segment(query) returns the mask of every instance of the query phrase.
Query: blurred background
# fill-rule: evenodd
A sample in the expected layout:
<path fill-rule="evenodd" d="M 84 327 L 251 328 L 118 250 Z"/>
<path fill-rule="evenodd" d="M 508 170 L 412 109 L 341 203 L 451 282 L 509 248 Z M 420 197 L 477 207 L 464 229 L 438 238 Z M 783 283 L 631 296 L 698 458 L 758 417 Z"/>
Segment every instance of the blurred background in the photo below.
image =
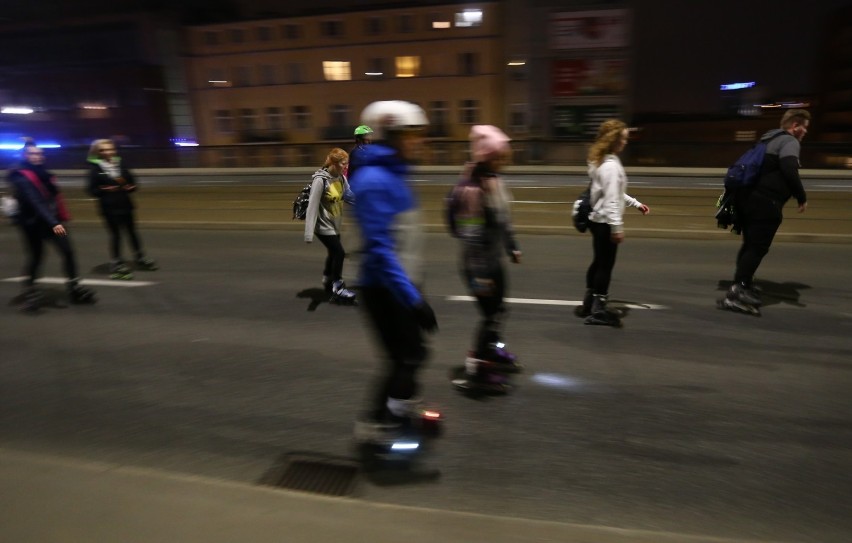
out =
<path fill-rule="evenodd" d="M 0 14 L 0 149 L 13 160 L 24 136 L 50 147 L 52 168 L 82 168 L 89 143 L 96 138 L 113 137 L 136 167 L 271 167 L 316 165 L 331 146 L 350 147 L 361 109 L 376 99 L 406 99 L 425 108 L 431 121 L 425 165 L 458 164 L 466 159 L 466 136 L 473 123 L 501 125 L 514 140 L 515 164 L 581 165 L 596 126 L 605 118 L 620 117 L 636 128 L 625 159 L 628 165 L 725 167 L 754 139 L 777 124 L 786 108 L 807 108 L 814 117 L 801 157 L 804 168 L 852 169 L 852 3 L 848 0 L 776 0 L 769 11 L 762 2 L 649 0 L 548 0 L 363 2 L 316 0 L 304 5 L 270 0 L 194 0 L 99 2 L 87 0 L 44 0 L 6 5 Z"/>

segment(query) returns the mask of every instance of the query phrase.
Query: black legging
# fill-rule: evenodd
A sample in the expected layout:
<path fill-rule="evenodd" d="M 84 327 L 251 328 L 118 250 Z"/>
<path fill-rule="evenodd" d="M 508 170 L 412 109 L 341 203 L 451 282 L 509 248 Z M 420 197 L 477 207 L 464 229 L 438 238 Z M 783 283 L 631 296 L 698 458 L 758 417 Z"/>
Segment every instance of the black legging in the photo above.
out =
<path fill-rule="evenodd" d="M 590 222 L 589 228 L 592 232 L 593 242 L 593 260 L 587 271 L 586 278 L 586 288 L 592 290 L 593 294 L 602 295 L 607 295 L 617 254 L 618 244 L 613 242 L 611 238 L 612 231 L 609 224 L 603 223 Z"/>
<path fill-rule="evenodd" d="M 506 288 L 505 272 L 502 266 L 498 264 L 494 270 L 490 270 L 484 277 L 475 277 L 469 270 L 464 273 L 469 289 L 476 299 L 482 318 L 476 332 L 474 357 L 481 358 L 487 355 L 490 344 L 500 341 L 500 334 L 506 310 L 504 299 Z M 475 284 L 477 280 L 490 281 L 493 286 L 486 291 L 478 289 Z"/>
<path fill-rule="evenodd" d="M 412 310 L 401 304 L 390 291 L 381 287 L 362 287 L 361 294 L 362 305 L 384 353 L 385 359 L 384 371 L 377 378 L 371 400 L 371 415 L 376 420 L 383 420 L 388 417 L 387 398 L 410 399 L 416 396 L 419 390 L 417 379 L 417 372 L 426 360 L 428 353 L 422 332 Z"/>
<path fill-rule="evenodd" d="M 62 257 L 66 276 L 69 280 L 77 277 L 77 267 L 69 236 L 59 236 L 53 233 L 52 229 L 49 225 L 40 222 L 32 225 L 20 225 L 28 254 L 28 260 L 25 266 L 25 287 L 32 287 L 38 275 L 43 258 L 43 248 L 45 240 L 52 242 L 58 249 Z"/>
<path fill-rule="evenodd" d="M 121 258 L 121 231 L 125 229 L 134 252 L 134 255 L 137 259 L 142 257 L 142 251 L 140 242 L 136 232 L 135 221 L 134 216 L 132 212 L 124 213 L 108 213 L 104 214 L 104 219 L 110 234 L 110 250 L 113 261 Z"/>
<path fill-rule="evenodd" d="M 342 245 L 340 235 L 328 235 L 316 234 L 321 242 L 327 249 L 327 256 L 323 273 L 326 276 L 332 281 L 340 280 L 342 276 L 344 261 L 346 255 Z"/>
<path fill-rule="evenodd" d="M 759 193 L 753 192 L 739 199 L 742 221 L 742 244 L 737 256 L 735 276 L 735 282 L 750 286 L 756 271 L 769 250 L 775 235 L 782 222 L 781 206 L 770 198 Z"/>

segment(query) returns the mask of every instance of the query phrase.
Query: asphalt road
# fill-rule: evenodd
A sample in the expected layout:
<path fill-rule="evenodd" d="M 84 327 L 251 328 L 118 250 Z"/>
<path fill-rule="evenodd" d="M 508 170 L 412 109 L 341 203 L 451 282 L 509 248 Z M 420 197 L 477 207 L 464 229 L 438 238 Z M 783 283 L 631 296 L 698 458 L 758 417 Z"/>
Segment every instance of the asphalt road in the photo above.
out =
<path fill-rule="evenodd" d="M 528 366 L 511 396 L 478 401 L 458 395 L 449 385 L 447 371 L 463 359 L 476 317 L 474 305 L 449 298 L 465 294 L 457 273 L 455 242 L 439 231 L 428 235 L 428 296 L 440 320 L 440 332 L 433 338 L 431 363 L 422 373 L 426 399 L 447 416 L 446 435 L 423 463 L 442 472 L 439 481 L 393 484 L 361 480 L 354 499 L 525 518 L 728 537 L 836 543 L 852 540 L 848 500 L 852 492 L 852 311 L 848 264 L 852 259 L 852 244 L 777 242 L 759 273 L 767 302 L 762 318 L 752 318 L 716 310 L 714 302 L 730 277 L 737 243 L 729 234 L 717 239 L 652 239 L 630 235 L 647 218 L 631 215 L 614 277 L 612 297 L 632 304 L 622 329 L 582 326 L 569 304 L 581 296 L 590 240 L 581 235 L 521 235 L 524 263 L 511 267 L 511 311 L 505 338 Z M 20 290 L 14 282 L 0 282 L 0 342 L 0 447 L 254 483 L 286 453 L 350 458 L 352 420 L 364 401 L 378 356 L 357 308 L 332 306 L 317 295 L 323 256 L 322 246 L 303 244 L 298 227 L 257 224 L 234 228 L 242 219 L 176 193 L 169 199 L 162 194 L 144 199 L 143 219 L 164 211 L 149 207 L 161 197 L 181 212 L 161 223 L 143 223 L 142 235 L 162 270 L 136 276 L 155 284 L 94 286 L 102 300 L 94 307 L 49 308 L 37 316 L 21 315 L 11 302 Z M 88 279 L 105 279 L 106 234 L 83 216 L 72 235 Z M 0 278 L 17 277 L 22 262 L 16 231 L 0 227 Z M 245 197 L 247 207 L 273 208 L 262 196 Z M 60 275 L 56 254 L 48 254 L 47 276 Z M 352 228 L 343 242 L 353 254 L 357 246 Z M 346 278 L 353 279 L 357 253 L 347 263 Z M 197 217 L 203 228 L 176 227 Z"/>

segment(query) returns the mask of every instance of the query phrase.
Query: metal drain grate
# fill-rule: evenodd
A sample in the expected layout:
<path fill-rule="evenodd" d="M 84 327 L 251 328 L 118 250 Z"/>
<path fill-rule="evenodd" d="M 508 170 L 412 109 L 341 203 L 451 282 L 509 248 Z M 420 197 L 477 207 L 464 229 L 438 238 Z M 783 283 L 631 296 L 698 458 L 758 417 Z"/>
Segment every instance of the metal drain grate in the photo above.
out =
<path fill-rule="evenodd" d="M 334 459 L 297 457 L 290 457 L 278 465 L 278 469 L 273 469 L 278 473 L 268 473 L 261 482 L 269 485 L 287 489 L 339 497 L 351 495 L 355 491 L 359 470 L 357 463 Z"/>

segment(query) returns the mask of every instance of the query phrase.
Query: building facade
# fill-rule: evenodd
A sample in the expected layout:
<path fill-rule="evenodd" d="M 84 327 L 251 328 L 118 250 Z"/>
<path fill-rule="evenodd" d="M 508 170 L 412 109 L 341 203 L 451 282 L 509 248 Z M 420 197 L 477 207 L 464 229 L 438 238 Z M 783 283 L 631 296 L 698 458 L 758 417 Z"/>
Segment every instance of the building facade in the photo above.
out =
<path fill-rule="evenodd" d="M 346 142 L 347 147 L 364 106 L 376 100 L 402 99 L 417 103 L 426 110 L 431 123 L 429 134 L 431 140 L 465 140 L 471 125 L 481 123 L 504 124 L 504 53 L 500 33 L 503 24 L 500 1 L 473 4 L 430 6 L 343 12 L 189 27 L 185 33 L 186 66 L 199 144 L 206 146 L 282 142 L 281 153 L 298 152 L 310 145 Z M 289 164 L 293 157 L 272 157 L 270 165 Z M 441 145 L 432 145 L 434 153 L 441 154 Z M 223 165 L 233 161 L 224 156 Z"/>

